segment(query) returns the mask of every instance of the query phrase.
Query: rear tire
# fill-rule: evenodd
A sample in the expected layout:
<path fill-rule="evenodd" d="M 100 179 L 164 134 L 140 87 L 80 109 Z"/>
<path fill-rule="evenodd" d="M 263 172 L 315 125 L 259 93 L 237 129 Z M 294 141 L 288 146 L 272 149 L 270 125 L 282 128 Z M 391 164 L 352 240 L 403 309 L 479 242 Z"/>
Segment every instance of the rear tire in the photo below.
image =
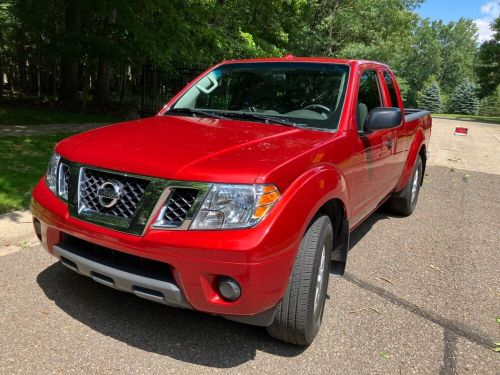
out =
<path fill-rule="evenodd" d="M 422 160 L 419 154 L 417 158 L 412 175 L 406 186 L 401 192 L 394 194 L 389 200 L 388 205 L 391 211 L 402 216 L 410 216 L 415 209 L 423 176 L 422 177 L 423 169 Z"/>
<path fill-rule="evenodd" d="M 299 248 L 287 289 L 282 300 L 278 305 L 273 323 L 266 329 L 270 335 L 280 340 L 293 344 L 305 346 L 311 344 L 318 332 L 321 324 L 328 284 L 330 265 L 330 258 L 333 241 L 333 231 L 331 222 L 328 216 L 322 215 L 315 218 L 302 239 Z"/>

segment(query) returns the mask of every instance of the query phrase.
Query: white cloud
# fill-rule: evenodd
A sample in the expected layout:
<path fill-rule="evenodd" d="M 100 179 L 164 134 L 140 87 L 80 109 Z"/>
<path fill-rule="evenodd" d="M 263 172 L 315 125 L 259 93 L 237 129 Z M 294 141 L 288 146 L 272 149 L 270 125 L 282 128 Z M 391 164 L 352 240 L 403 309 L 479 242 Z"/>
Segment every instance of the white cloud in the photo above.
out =
<path fill-rule="evenodd" d="M 491 20 L 486 19 L 484 18 L 480 18 L 482 19 L 478 19 L 474 20 L 475 23 L 478 29 L 478 40 L 480 43 L 484 43 L 483 42 L 491 39 L 493 35 L 493 31 L 492 31 L 490 26 Z"/>
<path fill-rule="evenodd" d="M 500 12 L 500 1 L 491 1 L 481 6 L 481 13 L 485 14 L 491 17 L 491 18 L 495 18 L 499 16 Z"/>
<path fill-rule="evenodd" d="M 475 20 L 474 21 L 478 29 L 478 39 L 480 43 L 488 40 L 492 38 L 493 32 L 491 28 L 491 24 L 495 18 L 500 15 L 500 0 L 495 0 L 487 2 L 480 7 L 481 12 L 484 16 Z"/>

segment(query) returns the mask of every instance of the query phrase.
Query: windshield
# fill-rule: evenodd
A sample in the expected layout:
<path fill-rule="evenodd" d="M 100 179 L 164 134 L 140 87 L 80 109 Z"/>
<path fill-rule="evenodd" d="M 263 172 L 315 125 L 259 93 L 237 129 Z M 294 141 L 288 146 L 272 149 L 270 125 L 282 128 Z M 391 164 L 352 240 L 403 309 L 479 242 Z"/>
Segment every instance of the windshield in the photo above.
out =
<path fill-rule="evenodd" d="M 274 62 L 272 63 L 235 63 L 222 65 L 206 75 L 177 101 L 166 114 L 224 118 L 237 118 L 268 123 L 331 130 L 337 129 L 344 101 L 349 69 L 347 65 L 319 63 Z"/>

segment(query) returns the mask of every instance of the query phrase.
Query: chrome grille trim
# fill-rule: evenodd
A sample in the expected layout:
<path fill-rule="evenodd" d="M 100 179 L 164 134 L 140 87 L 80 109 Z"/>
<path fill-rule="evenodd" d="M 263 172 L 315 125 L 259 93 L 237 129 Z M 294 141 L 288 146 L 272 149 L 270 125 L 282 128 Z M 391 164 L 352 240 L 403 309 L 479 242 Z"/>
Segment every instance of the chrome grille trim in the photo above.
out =
<path fill-rule="evenodd" d="M 65 164 L 69 167 L 68 190 L 68 197 L 67 202 L 70 216 L 79 220 L 131 235 L 142 236 L 148 229 L 177 230 L 187 230 L 211 187 L 211 183 L 179 181 L 133 174 L 91 166 L 64 160 Z M 80 183 L 83 177 L 83 173 L 86 169 L 125 178 L 132 178 L 146 181 L 148 185 L 136 207 L 134 214 L 130 217 L 123 217 L 101 213 L 96 210 L 91 210 L 84 206 L 80 191 Z M 173 191 L 178 188 L 199 190 L 200 191 L 181 225 L 176 226 L 168 225 L 161 225 L 161 219 L 163 215 L 165 206 Z"/>
<path fill-rule="evenodd" d="M 199 190 L 191 188 L 174 188 L 169 198 L 162 213 L 161 217 L 166 225 L 177 226 L 181 226 L 188 215 L 199 193 Z"/>
<path fill-rule="evenodd" d="M 58 196 L 65 201 L 69 200 L 68 199 L 70 168 L 65 162 L 61 161 L 59 164 L 58 179 L 58 185 L 57 183 L 58 189 Z"/>
<path fill-rule="evenodd" d="M 158 202 L 157 208 L 160 210 L 152 226 L 155 229 L 178 230 L 186 230 L 190 228 L 191 223 L 212 186 L 212 184 L 206 183 L 181 183 L 177 181 L 167 188 Z M 175 222 L 169 219 L 169 205 L 178 190 L 189 190 L 196 191 L 196 195 L 187 209 L 181 220 Z"/>
<path fill-rule="evenodd" d="M 111 172 L 103 171 L 86 167 L 80 168 L 80 176 L 78 190 L 78 212 L 81 213 L 85 211 L 120 218 L 129 219 L 134 216 L 148 186 L 150 182 L 149 180 Z M 115 205 L 109 208 L 105 207 L 99 202 L 98 193 L 99 188 L 105 183 L 110 181 L 118 183 L 122 186 L 122 195 Z"/>

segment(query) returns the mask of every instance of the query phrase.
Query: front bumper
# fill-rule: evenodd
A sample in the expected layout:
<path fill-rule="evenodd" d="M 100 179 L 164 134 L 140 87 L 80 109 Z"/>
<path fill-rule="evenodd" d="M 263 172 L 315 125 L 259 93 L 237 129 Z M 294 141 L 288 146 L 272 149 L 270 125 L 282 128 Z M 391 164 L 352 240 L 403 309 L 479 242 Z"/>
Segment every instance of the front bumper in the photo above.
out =
<path fill-rule="evenodd" d="M 190 308 L 189 304 L 186 302 L 182 293 L 178 286 L 171 280 L 163 280 L 139 275 L 133 272 L 128 272 L 109 265 L 107 265 L 84 256 L 78 255 L 79 250 L 69 243 L 62 242 L 53 246 L 53 254 L 60 259 L 61 263 L 70 269 L 85 276 L 91 277 L 95 281 L 107 286 L 120 290 L 133 293 L 142 298 L 176 307 Z"/>
<path fill-rule="evenodd" d="M 80 220 L 69 215 L 68 206 L 54 195 L 42 179 L 33 191 L 32 210 L 34 216 L 40 223 L 40 235 L 42 243 L 48 252 L 62 260 L 64 265 L 103 284 L 135 294 L 140 297 L 174 306 L 188 308 L 220 315 L 250 324 L 267 325 L 271 323 L 275 307 L 285 292 L 301 234 L 295 239 L 270 228 L 275 222 L 271 219 L 252 229 L 225 231 L 176 231 L 148 229 L 140 236 L 123 233 Z M 160 281 L 118 269 L 82 256 L 64 240 L 67 235 L 94 245 L 136 257 L 168 264 L 172 271 L 172 280 Z M 228 276 L 238 281 L 243 292 L 237 301 L 229 302 L 220 297 L 215 286 L 218 276 Z"/>

